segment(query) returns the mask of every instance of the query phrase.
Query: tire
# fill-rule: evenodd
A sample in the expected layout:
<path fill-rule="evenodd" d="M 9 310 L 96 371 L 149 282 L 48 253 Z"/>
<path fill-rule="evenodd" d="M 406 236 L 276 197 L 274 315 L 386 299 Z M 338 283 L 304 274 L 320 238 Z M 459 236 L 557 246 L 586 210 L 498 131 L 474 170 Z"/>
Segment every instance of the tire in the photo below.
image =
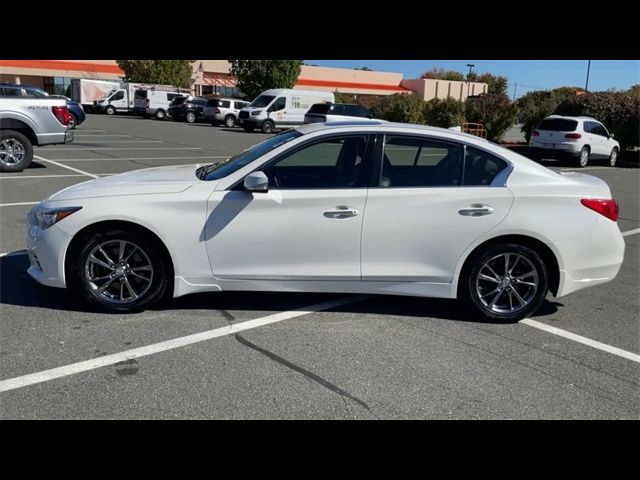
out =
<path fill-rule="evenodd" d="M 165 258 L 157 241 L 146 235 L 133 231 L 114 229 L 106 231 L 89 233 L 82 241 L 70 259 L 69 270 L 69 286 L 86 303 L 101 310 L 117 312 L 135 312 L 149 307 L 164 299 L 170 292 L 171 281 L 168 273 L 170 269 L 169 260 Z M 118 265 L 119 247 L 121 241 L 126 242 L 123 258 L 127 266 Z M 103 293 L 97 293 L 106 283 L 107 285 Z M 92 283 L 89 278 L 93 277 L 100 280 Z M 90 261 L 90 256 L 96 258 L 99 262 Z M 108 258 L 115 263 L 110 265 Z M 147 279 L 142 281 L 139 275 Z M 146 269 L 147 264 L 152 270 Z M 106 256 L 99 250 L 105 251 Z M 137 298 L 132 294 L 138 294 Z"/>
<path fill-rule="evenodd" d="M 578 159 L 578 165 L 581 169 L 582 168 L 586 167 L 589 162 L 590 155 L 590 151 L 589 147 L 585 146 L 581 149 Z"/>
<path fill-rule="evenodd" d="M 30 140 L 23 134 L 17 131 L 11 130 L 0 130 L 0 171 L 5 172 L 19 172 L 25 169 L 31 164 L 33 157 L 33 146 Z"/>
<path fill-rule="evenodd" d="M 189 123 L 194 123 L 196 120 L 196 114 L 192 112 L 188 112 L 185 117 L 185 120 Z"/>
<path fill-rule="evenodd" d="M 264 121 L 261 127 L 261 131 L 266 134 L 269 134 L 273 132 L 274 126 L 272 122 L 268 120 L 266 121 Z"/>
<path fill-rule="evenodd" d="M 158 109 L 155 113 L 155 118 L 158 120 L 163 120 L 166 118 L 166 114 L 164 110 L 162 109 Z"/>
<path fill-rule="evenodd" d="M 546 266 L 537 252 L 525 246 L 516 244 L 497 244 L 487 246 L 470 260 L 469 268 L 465 268 L 466 275 L 461 280 L 461 298 L 485 320 L 508 323 L 518 321 L 535 313 L 543 303 L 548 292 L 549 278 Z M 505 275 L 505 258 L 509 263 L 510 273 Z M 496 280 L 488 280 L 487 277 L 491 277 Z M 517 277 L 522 277 L 516 282 Z"/>
<path fill-rule="evenodd" d="M 618 163 L 619 159 L 619 151 L 617 147 L 614 147 L 609 157 L 609 166 L 612 167 L 616 167 Z"/>
<path fill-rule="evenodd" d="M 254 127 L 250 125 L 245 124 L 244 126 L 243 124 L 243 130 L 248 133 L 250 133 L 254 131 Z"/>
<path fill-rule="evenodd" d="M 77 120 L 76 116 L 72 113 L 70 113 L 69 120 L 69 129 L 73 130 L 74 129 L 75 129 L 78 123 Z"/>
<path fill-rule="evenodd" d="M 231 128 L 235 126 L 236 122 L 236 118 L 232 115 L 229 115 L 224 118 L 224 124 L 227 128 Z"/>
<path fill-rule="evenodd" d="M 105 113 L 108 115 L 114 115 L 116 112 L 114 107 L 109 105 L 105 109 Z"/>

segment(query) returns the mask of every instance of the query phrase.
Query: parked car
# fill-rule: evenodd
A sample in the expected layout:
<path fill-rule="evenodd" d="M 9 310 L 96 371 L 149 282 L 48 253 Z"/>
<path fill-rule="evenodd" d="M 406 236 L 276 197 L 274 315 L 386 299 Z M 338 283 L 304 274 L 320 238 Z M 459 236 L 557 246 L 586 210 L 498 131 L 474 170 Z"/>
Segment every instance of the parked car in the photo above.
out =
<path fill-rule="evenodd" d="M 312 105 L 304 117 L 304 123 L 321 123 L 337 121 L 349 121 L 355 118 L 359 120 L 374 118 L 367 108 L 358 105 L 334 103 L 321 103 Z"/>
<path fill-rule="evenodd" d="M 70 116 L 68 128 L 73 129 L 85 121 L 86 116 L 82 106 L 78 103 L 63 95 L 51 95 L 39 88 L 34 86 L 18 84 L 13 84 L 4 82 L 0 84 L 0 96 L 9 97 L 22 96 L 42 98 L 47 97 L 65 99 Z"/>
<path fill-rule="evenodd" d="M 44 285 L 72 288 L 84 301 L 114 311 L 136 311 L 165 298 L 209 290 L 351 292 L 464 299 L 477 316 L 497 321 L 514 321 L 534 314 L 550 291 L 557 297 L 614 279 L 622 265 L 625 243 L 617 224 L 618 208 L 604 180 L 575 172 L 556 172 L 507 149 L 480 138 L 443 129 L 402 123 L 355 122 L 306 125 L 271 137 L 223 162 L 145 169 L 93 180 L 63 189 L 33 208 L 28 218 L 29 275 Z"/>
<path fill-rule="evenodd" d="M 229 128 L 233 127 L 236 124 L 239 112 L 243 108 L 248 106 L 249 102 L 236 99 L 226 98 L 214 98 L 208 100 L 204 107 L 204 115 L 207 121 L 211 123 L 213 126 L 217 126 L 222 123 Z"/>
<path fill-rule="evenodd" d="M 188 96 L 177 91 L 172 92 L 170 91 L 143 88 L 135 91 L 134 96 L 134 114 L 141 115 L 146 118 L 154 117 L 159 120 L 164 120 L 168 113 L 171 102 L 180 96 Z"/>
<path fill-rule="evenodd" d="M 544 119 L 532 133 L 529 146 L 530 156 L 535 159 L 550 158 L 571 159 L 580 167 L 586 167 L 590 160 L 606 160 L 610 166 L 616 166 L 620 152 L 620 145 L 607 130 L 602 123 L 593 118 L 581 116 L 577 117 L 553 115 Z"/>
<path fill-rule="evenodd" d="M 48 97 L 22 96 L 0 96 L 0 172 L 18 172 L 23 170 L 31 164 L 33 157 L 33 147 L 37 146 L 61 144 L 72 142 L 75 134 L 68 128 L 70 116 L 68 107 L 63 99 Z"/>
<path fill-rule="evenodd" d="M 189 123 L 193 123 L 199 120 L 204 120 L 204 107 L 208 100 L 204 97 L 194 96 L 188 95 L 190 96 L 184 96 L 176 97 L 169 106 L 169 113 L 172 118 L 178 121 L 185 121 Z"/>
<path fill-rule="evenodd" d="M 275 129 L 290 128 L 304 124 L 304 115 L 314 103 L 334 103 L 335 99 L 333 92 L 309 91 L 291 89 L 273 89 L 262 92 L 251 104 L 240 111 L 238 122 L 246 132 L 250 132 L 259 127 L 263 133 L 270 133 Z"/>

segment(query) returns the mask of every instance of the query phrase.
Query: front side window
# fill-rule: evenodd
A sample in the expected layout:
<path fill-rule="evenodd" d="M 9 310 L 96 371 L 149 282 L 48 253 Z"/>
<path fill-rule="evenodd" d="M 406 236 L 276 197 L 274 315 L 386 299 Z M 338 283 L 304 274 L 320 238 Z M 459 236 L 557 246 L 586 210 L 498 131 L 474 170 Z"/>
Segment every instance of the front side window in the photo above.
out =
<path fill-rule="evenodd" d="M 351 135 L 353 136 L 334 137 L 311 144 L 281 158 L 263 169 L 269 180 L 269 187 L 275 189 L 332 189 L 365 187 L 367 183 L 367 174 L 365 162 L 365 155 L 368 137 L 364 135 Z"/>
<path fill-rule="evenodd" d="M 3 90 L 3 94 L 4 96 L 13 97 L 17 97 L 22 96 L 22 88 L 5 87 L 1 90 Z"/>
<path fill-rule="evenodd" d="M 426 187 L 459 186 L 461 182 L 464 150 L 461 145 L 454 144 L 428 139 L 421 139 L 412 137 L 392 136 L 386 136 L 383 154 L 383 163 L 379 186 L 384 188 L 403 187 Z"/>
<path fill-rule="evenodd" d="M 280 97 L 276 99 L 276 100 L 270 108 L 271 111 L 277 111 L 282 110 L 285 108 L 286 104 L 286 98 L 284 97 Z"/>
<path fill-rule="evenodd" d="M 123 91 L 119 91 L 111 98 L 111 102 L 112 101 L 120 100 L 124 98 L 124 93 Z"/>
<path fill-rule="evenodd" d="M 463 186 L 489 186 L 498 173 L 507 167 L 507 163 L 503 160 L 487 152 L 477 149 L 473 147 L 467 146 L 464 167 L 464 171 Z"/>
<path fill-rule="evenodd" d="M 608 133 L 604 126 L 596 122 L 591 122 L 592 127 L 591 129 L 591 133 L 605 137 L 608 137 Z"/>

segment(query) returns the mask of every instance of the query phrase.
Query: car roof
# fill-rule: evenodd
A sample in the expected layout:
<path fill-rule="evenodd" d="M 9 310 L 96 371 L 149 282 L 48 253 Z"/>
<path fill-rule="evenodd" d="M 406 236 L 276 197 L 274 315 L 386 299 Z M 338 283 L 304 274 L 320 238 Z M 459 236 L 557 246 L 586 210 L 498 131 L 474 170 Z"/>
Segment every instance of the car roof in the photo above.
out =
<path fill-rule="evenodd" d="M 592 117 L 584 116 L 571 116 L 555 115 L 551 115 L 544 118 L 547 119 L 557 119 L 578 120 L 590 120 L 599 122 L 598 120 Z"/>
<path fill-rule="evenodd" d="M 407 132 L 426 133 L 444 133 L 451 135 L 458 136 L 462 138 L 471 138 L 479 141 L 488 142 L 484 138 L 450 129 L 445 128 L 422 125 L 374 120 L 362 120 L 358 121 L 347 121 L 306 124 L 296 129 L 301 133 L 306 134 L 323 130 L 327 130 L 344 127 L 375 127 L 379 130 L 398 129 L 398 128 L 406 130 Z"/>

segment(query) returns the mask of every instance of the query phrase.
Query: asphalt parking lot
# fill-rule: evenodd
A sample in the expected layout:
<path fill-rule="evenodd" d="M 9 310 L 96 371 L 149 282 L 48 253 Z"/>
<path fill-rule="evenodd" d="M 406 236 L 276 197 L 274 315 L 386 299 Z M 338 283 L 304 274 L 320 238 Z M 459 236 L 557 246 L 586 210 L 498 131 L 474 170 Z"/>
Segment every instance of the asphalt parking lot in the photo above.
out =
<path fill-rule="evenodd" d="M 89 115 L 72 144 L 35 149 L 33 166 L 20 173 L 0 175 L 0 419 L 140 418 L 257 419 L 640 419 L 640 282 L 638 245 L 640 237 L 640 169 L 591 166 L 583 170 L 607 181 L 621 207 L 619 224 L 626 241 L 625 263 L 615 281 L 555 300 L 551 295 L 539 313 L 526 321 L 509 325 L 481 322 L 469 316 L 455 301 L 404 297 L 234 292 L 191 295 L 171 301 L 166 308 L 126 315 L 89 312 L 67 291 L 40 286 L 25 273 L 29 261 L 24 253 L 25 216 L 34 203 L 67 186 L 99 176 L 156 166 L 213 162 L 227 157 L 267 137 L 232 129 L 121 116 Z M 552 168 L 569 169 L 568 165 L 553 162 Z"/>

